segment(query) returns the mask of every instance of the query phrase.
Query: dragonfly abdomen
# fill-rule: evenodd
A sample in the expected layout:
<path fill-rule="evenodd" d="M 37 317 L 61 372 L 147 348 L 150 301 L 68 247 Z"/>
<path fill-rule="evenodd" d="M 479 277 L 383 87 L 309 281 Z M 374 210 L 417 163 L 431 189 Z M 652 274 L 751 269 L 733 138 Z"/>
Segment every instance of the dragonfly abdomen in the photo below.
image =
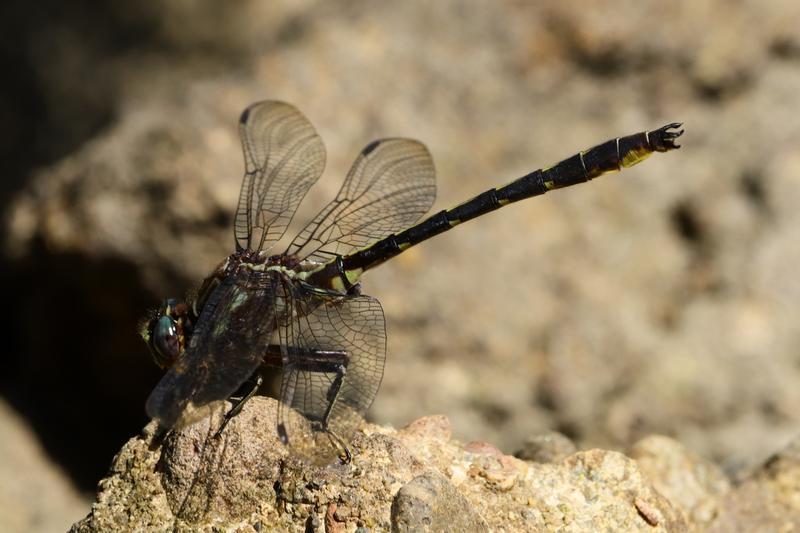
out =
<path fill-rule="evenodd" d="M 551 167 L 535 171 L 499 189 L 497 197 L 510 203 L 553 190 L 585 182 L 605 174 L 616 172 L 639 163 L 655 152 L 665 152 L 680 147 L 673 142 L 683 131 L 672 131 L 681 126 L 679 123 L 672 123 L 656 130 L 640 132 L 635 134 L 610 140 L 578 153 Z"/>
<path fill-rule="evenodd" d="M 502 187 L 490 189 L 451 209 L 442 211 L 403 231 L 380 240 L 369 246 L 341 258 L 317 274 L 317 282 L 323 285 L 331 285 L 339 290 L 346 289 L 357 282 L 363 272 L 380 264 L 413 246 L 460 224 L 514 202 L 587 181 L 608 173 L 616 172 L 639 163 L 655 152 L 665 152 L 680 147 L 673 141 L 683 133 L 679 123 L 672 123 L 656 130 L 640 132 L 635 134 L 610 140 L 578 153 L 551 167 L 536 170 Z"/>

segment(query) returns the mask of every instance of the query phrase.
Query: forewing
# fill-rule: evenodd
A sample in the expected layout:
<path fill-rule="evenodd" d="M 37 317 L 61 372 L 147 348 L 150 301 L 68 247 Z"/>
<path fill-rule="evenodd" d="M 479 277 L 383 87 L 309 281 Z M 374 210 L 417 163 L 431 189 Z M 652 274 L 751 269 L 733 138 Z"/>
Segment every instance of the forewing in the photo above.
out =
<path fill-rule="evenodd" d="M 279 433 L 285 436 L 292 451 L 297 455 L 315 464 L 325 464 L 342 453 L 341 444 L 347 444 L 363 421 L 364 416 L 376 396 L 382 379 L 386 352 L 386 339 L 384 315 L 380 303 L 375 299 L 367 295 L 321 298 L 308 294 L 294 298 L 295 309 L 303 316 L 279 328 L 284 357 L 279 415 Z M 345 374 L 337 395 L 333 389 L 337 374 L 331 370 L 312 369 L 315 363 L 309 360 L 314 352 L 345 352 L 347 360 Z M 327 432 L 321 425 L 329 408 Z"/>
<path fill-rule="evenodd" d="M 421 143 L 411 139 L 391 138 L 375 141 L 366 146 L 357 158 L 336 198 L 318 213 L 316 217 L 299 233 L 288 248 L 287 253 L 319 261 L 329 260 L 331 254 L 343 255 L 411 226 L 429 210 L 435 199 L 435 172 L 432 159 L 426 147 Z"/>
<path fill-rule="evenodd" d="M 241 114 L 239 127 L 245 162 L 245 172 L 234 222 L 234 229 L 237 248 L 259 250 L 267 248 L 281 238 L 289 224 L 301 200 L 323 172 L 326 156 L 324 145 L 311 123 L 294 107 L 286 103 L 274 101 L 261 101 L 250 106 Z"/>
<path fill-rule="evenodd" d="M 201 419 L 220 407 L 257 369 L 275 328 L 274 309 L 274 287 L 270 273 L 247 272 L 226 279 L 215 289 L 204 306 L 196 328 L 184 355 L 172 366 L 152 392 L 146 403 L 146 411 L 151 418 L 158 419 L 163 428 L 184 427 Z"/>

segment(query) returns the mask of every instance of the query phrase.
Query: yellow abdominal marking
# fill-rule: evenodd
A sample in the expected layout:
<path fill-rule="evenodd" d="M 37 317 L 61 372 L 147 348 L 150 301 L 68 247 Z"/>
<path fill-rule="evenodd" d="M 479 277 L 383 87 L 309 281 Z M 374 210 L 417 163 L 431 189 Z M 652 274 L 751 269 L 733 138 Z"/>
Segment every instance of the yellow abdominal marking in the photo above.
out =
<path fill-rule="evenodd" d="M 645 148 L 640 148 L 631 150 L 622 157 L 621 162 L 622 167 L 627 168 L 639 163 L 648 157 L 652 154 L 652 150 Z"/>
<path fill-rule="evenodd" d="M 348 270 L 344 271 L 344 276 L 351 287 L 359 281 L 360 277 L 363 273 L 363 269 L 359 268 L 358 269 Z M 344 281 L 340 276 L 336 276 L 330 279 L 331 288 L 336 291 L 343 293 L 347 291 Z"/>
<path fill-rule="evenodd" d="M 351 270 L 345 270 L 345 276 L 351 285 L 355 285 L 359 281 L 360 277 L 363 273 L 363 269 L 361 268 Z"/>

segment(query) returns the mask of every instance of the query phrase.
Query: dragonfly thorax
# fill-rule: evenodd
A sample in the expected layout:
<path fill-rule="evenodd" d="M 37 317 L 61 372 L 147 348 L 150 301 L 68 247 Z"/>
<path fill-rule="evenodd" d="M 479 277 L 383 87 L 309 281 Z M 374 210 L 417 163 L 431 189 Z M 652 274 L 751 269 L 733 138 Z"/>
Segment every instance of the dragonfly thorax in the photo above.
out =
<path fill-rule="evenodd" d="M 250 251 L 236 252 L 227 258 L 217 270 L 222 277 L 234 274 L 242 269 L 258 272 L 278 272 L 288 279 L 304 281 L 308 276 L 324 267 L 325 263 L 300 258 L 291 254 L 278 254 L 265 257 L 261 254 Z"/>

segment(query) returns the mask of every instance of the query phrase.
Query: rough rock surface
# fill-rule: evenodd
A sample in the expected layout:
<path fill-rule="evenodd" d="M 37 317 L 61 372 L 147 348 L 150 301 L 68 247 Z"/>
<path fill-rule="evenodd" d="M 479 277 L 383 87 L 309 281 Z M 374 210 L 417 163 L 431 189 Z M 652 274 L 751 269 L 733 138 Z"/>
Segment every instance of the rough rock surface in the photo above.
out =
<path fill-rule="evenodd" d="M 257 396 L 234 418 L 220 439 L 214 436 L 219 421 L 215 416 L 184 430 L 156 438 L 153 423 L 126 444 L 114 460 L 109 476 L 102 481 L 90 515 L 73 526 L 73 532 L 120 530 L 212 530 L 222 528 L 238 531 L 353 531 L 363 527 L 373 531 L 707 531 L 789 531 L 800 523 L 800 445 L 794 444 L 735 485 L 717 468 L 667 437 L 651 436 L 633 445 L 630 456 L 598 449 L 576 452 L 551 462 L 529 462 L 507 455 L 485 442 L 461 443 L 452 439 L 448 420 L 438 415 L 420 419 L 399 430 L 367 424 L 352 441 L 353 462 L 314 468 L 294 459 L 281 444 L 274 429 L 277 401 Z"/>
<path fill-rule="evenodd" d="M 486 523 L 470 504 L 468 500 L 445 478 L 438 473 L 431 471 L 416 477 L 402 487 L 392 501 L 391 514 L 392 530 L 405 532 L 422 531 L 473 531 L 478 532 L 489 531 Z"/>
<path fill-rule="evenodd" d="M 683 511 L 689 521 L 703 529 L 718 516 L 722 497 L 729 492 L 731 484 L 719 467 L 700 458 L 672 439 L 661 436 L 652 436 L 635 443 L 629 451 L 629 456 L 635 460 L 644 474 L 652 481 L 655 488 Z"/>
<path fill-rule="evenodd" d="M 789 447 L 772 457 L 726 496 L 719 504 L 719 517 L 708 530 L 715 533 L 759 531 L 796 531 L 800 526 L 800 441 L 795 441 Z"/>
<path fill-rule="evenodd" d="M 599 450 L 577 452 L 556 463 L 529 463 L 504 454 L 491 445 L 475 442 L 463 445 L 451 439 L 449 424 L 444 417 L 427 417 L 399 430 L 369 425 L 353 441 L 353 462 L 313 468 L 290 457 L 279 442 L 274 427 L 276 400 L 257 397 L 233 420 L 219 440 L 213 436 L 219 420 L 208 419 L 179 433 L 169 433 L 162 443 L 154 439 L 152 423 L 141 436 L 128 441 L 113 462 L 109 477 L 101 482 L 98 498 L 89 516 L 74 526 L 73 531 L 105 531 L 113 529 L 207 529 L 219 527 L 241 530 L 352 531 L 359 526 L 373 530 L 418 531 L 552 530 L 557 527 L 567 531 L 623 530 L 628 531 L 676 531 L 687 526 L 679 510 L 653 489 L 634 461 L 618 453 Z"/>

